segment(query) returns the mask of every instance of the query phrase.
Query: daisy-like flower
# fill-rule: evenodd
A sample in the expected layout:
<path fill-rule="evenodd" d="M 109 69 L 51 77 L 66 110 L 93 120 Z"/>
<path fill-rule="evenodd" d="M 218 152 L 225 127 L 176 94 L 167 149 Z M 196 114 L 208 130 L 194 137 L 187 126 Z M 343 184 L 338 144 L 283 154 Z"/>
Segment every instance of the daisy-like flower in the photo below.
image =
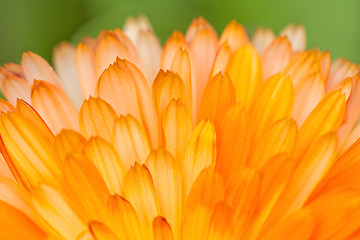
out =
<path fill-rule="evenodd" d="M 147 19 L 141 18 L 129 18 L 123 30 L 102 31 L 96 39 L 87 38 L 75 48 L 70 43 L 61 43 L 54 51 L 55 72 L 44 59 L 32 52 L 24 53 L 20 64 L 10 63 L 1 67 L 0 86 L 8 101 L 0 100 L 0 141 L 0 239 L 94 239 L 101 240 L 124 239 L 184 240 L 199 239 L 360 239 L 360 183 L 358 175 L 360 171 L 360 105 L 359 67 L 343 59 L 331 61 L 329 51 L 306 50 L 306 38 L 303 26 L 288 25 L 277 37 L 270 29 L 258 29 L 250 41 L 243 27 L 234 21 L 230 22 L 219 38 L 211 25 L 202 18 L 193 20 L 185 35 L 175 31 L 162 48 Z"/>

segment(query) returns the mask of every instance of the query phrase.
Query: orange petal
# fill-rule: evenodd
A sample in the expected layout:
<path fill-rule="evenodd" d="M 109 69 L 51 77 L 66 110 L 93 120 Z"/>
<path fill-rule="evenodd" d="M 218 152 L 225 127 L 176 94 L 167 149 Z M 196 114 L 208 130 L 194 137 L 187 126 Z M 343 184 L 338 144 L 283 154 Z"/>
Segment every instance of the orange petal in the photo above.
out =
<path fill-rule="evenodd" d="M 121 194 L 123 187 L 123 180 L 126 172 L 124 167 L 117 153 L 110 143 L 103 139 L 99 137 L 92 137 L 86 144 L 84 148 L 84 152 L 90 161 L 91 160 L 98 169 L 109 189 L 112 194 L 114 193 Z"/>
<path fill-rule="evenodd" d="M 259 54 L 262 54 L 267 47 L 272 43 L 275 38 L 275 35 L 271 29 L 269 28 L 263 29 L 265 28 L 260 27 L 258 28 L 257 28 L 252 37 L 251 44 L 255 47 Z"/>
<path fill-rule="evenodd" d="M 310 50 L 302 53 L 293 58 L 283 71 L 285 73 L 290 76 L 294 86 L 295 90 L 296 91 L 303 83 L 309 76 L 315 73 L 321 72 L 321 66 L 319 58 L 319 51 L 317 50 Z"/>
<path fill-rule="evenodd" d="M 140 164 L 144 163 L 151 150 L 150 147 L 149 142 L 144 129 L 140 122 L 130 115 L 126 116 L 120 116 L 116 121 L 114 125 L 113 135 L 113 139 L 112 143 L 118 154 L 126 170 L 127 170 L 136 162 L 140 163 Z"/>
<path fill-rule="evenodd" d="M 328 50 L 324 52 L 320 55 L 321 73 L 321 77 L 326 80 L 324 81 L 327 82 L 330 69 L 331 59 L 329 51 Z"/>
<path fill-rule="evenodd" d="M 95 239 L 96 240 L 119 240 L 115 234 L 103 223 L 95 221 L 91 221 L 89 224 L 89 227 L 90 231 Z"/>
<path fill-rule="evenodd" d="M 75 58 L 76 54 L 76 48 L 71 44 L 67 42 L 62 42 L 54 48 L 53 53 L 53 63 L 60 80 L 63 86 L 65 91 L 69 97 L 76 108 L 79 109 L 83 100 L 81 93 L 80 87 L 76 70 Z"/>
<path fill-rule="evenodd" d="M 319 102 L 323 98 L 325 94 L 324 80 L 319 73 L 314 73 L 305 79 L 301 87 L 297 88 L 295 94 L 295 99 L 293 111 L 292 116 L 296 121 L 299 126 L 301 126 L 310 113 Z"/>
<path fill-rule="evenodd" d="M 260 188 L 261 184 L 261 177 L 259 172 L 254 169 L 250 168 L 237 169 L 239 170 L 231 177 L 226 186 L 225 199 L 232 209 L 233 213 L 234 221 L 236 223 L 235 230 L 235 235 L 237 239 L 241 239 L 241 238 L 245 232 L 251 225 L 254 220 L 254 216 L 257 205 L 259 201 Z"/>
<path fill-rule="evenodd" d="M 228 62 L 232 53 L 230 48 L 226 41 L 225 43 L 220 46 L 215 57 L 214 62 L 212 68 L 210 77 L 212 77 L 219 73 L 220 72 L 225 73 L 226 71 L 226 67 L 228 64 Z"/>
<path fill-rule="evenodd" d="M 62 162 L 66 159 L 67 155 L 73 153 L 81 153 L 86 142 L 86 139 L 79 133 L 72 130 L 62 130 L 55 138 L 55 151 Z"/>
<path fill-rule="evenodd" d="M 147 168 L 136 163 L 129 170 L 125 178 L 125 183 L 124 194 L 125 198 L 129 200 L 134 206 L 139 216 L 140 220 L 146 227 L 150 227 L 152 222 L 153 218 L 159 215 L 159 207 L 151 174 Z"/>
<path fill-rule="evenodd" d="M 187 194 L 196 178 L 203 169 L 207 167 L 211 167 L 214 168 L 216 156 L 216 134 L 215 129 L 212 123 L 208 121 L 201 121 L 195 129 L 192 134 L 190 140 L 185 156 L 183 164 L 184 186 L 185 194 Z"/>
<path fill-rule="evenodd" d="M 360 197 L 359 192 L 350 190 L 336 190 L 323 195 L 316 199 L 307 206 L 312 210 L 316 223 L 314 231 L 312 235 L 312 239 L 346 239 L 354 233 L 358 231 L 360 225 L 358 220 L 360 216 Z"/>
<path fill-rule="evenodd" d="M 47 127 L 43 125 L 34 125 L 27 121 L 23 118 L 14 113 L 11 112 L 7 113 L 2 113 L 0 119 L 0 127 L 1 137 L 7 153 L 16 169 L 21 175 L 25 175 L 31 186 L 35 186 L 44 181 L 57 185 L 58 180 L 61 174 L 59 167 L 60 163 L 58 162 L 53 149 L 53 145 L 54 137 L 50 133 L 44 134 L 42 129 Z"/>
<path fill-rule="evenodd" d="M 227 72 L 230 78 L 233 82 L 235 89 L 237 102 L 241 102 L 244 106 L 247 111 L 250 107 L 250 106 L 258 92 L 263 80 L 263 76 L 261 62 L 259 57 L 255 49 L 249 44 L 240 48 L 236 52 L 232 54 L 227 67 Z"/>
<path fill-rule="evenodd" d="M 272 41 L 270 45 L 265 49 L 261 56 L 261 60 L 263 68 L 264 78 L 265 79 L 267 79 L 273 75 L 279 72 L 285 67 L 287 66 L 290 60 L 292 55 L 292 51 L 291 44 L 287 38 L 288 37 L 278 37 Z"/>
<path fill-rule="evenodd" d="M 172 35 L 169 37 L 164 46 L 161 57 L 160 65 L 161 69 L 165 70 L 170 69 L 170 67 L 175 55 L 179 49 L 180 48 L 185 49 L 189 49 L 188 45 L 182 33 L 178 31 L 174 31 Z"/>
<path fill-rule="evenodd" d="M 177 101 L 173 99 L 169 104 L 165 111 L 164 115 L 163 128 L 164 133 L 165 147 L 175 158 L 177 162 L 181 165 L 191 134 L 192 130 L 192 120 L 190 114 L 186 110 L 185 106 L 178 99 Z"/>
<path fill-rule="evenodd" d="M 80 233 L 86 229 L 86 225 L 78 216 L 71 207 L 64 196 L 61 193 L 50 186 L 46 185 L 41 185 L 32 191 L 32 201 L 33 205 L 36 210 L 50 227 L 52 228 L 60 235 L 65 239 L 75 239 Z"/>
<path fill-rule="evenodd" d="M 309 209 L 302 209 L 297 211 L 285 218 L 272 225 L 269 229 L 261 234 L 257 239 L 266 240 L 271 240 L 275 239 L 280 240 L 297 240 L 310 239 L 312 233 L 316 224 L 314 219 Z"/>
<path fill-rule="evenodd" d="M 139 104 L 138 103 L 139 99 L 137 95 L 136 87 L 134 79 L 125 72 L 124 70 L 120 69 L 115 65 L 110 65 L 103 73 L 100 78 L 96 88 L 97 96 L 101 98 L 110 104 L 115 110 L 118 115 L 123 114 L 130 114 L 140 120 Z"/>
<path fill-rule="evenodd" d="M 0 226 L 0 234 L 2 239 L 7 240 L 21 240 L 25 239 L 34 240 L 48 239 L 45 233 L 32 221 L 24 214 L 22 212 L 15 208 L 0 200 L 0 219 L 2 219 Z M 19 226 L 22 228 L 19 230 Z"/>
<path fill-rule="evenodd" d="M 204 30 L 210 31 L 214 34 L 216 35 L 216 31 L 214 29 L 203 17 L 201 17 L 193 19 L 186 32 L 186 36 L 185 37 L 187 42 L 191 44 L 200 32 Z"/>
<path fill-rule="evenodd" d="M 319 182 L 324 176 L 334 162 L 336 155 L 336 139 L 334 134 L 326 134 L 326 135 L 317 140 L 314 141 L 307 151 L 304 156 L 300 158 L 295 171 L 293 173 L 289 182 L 280 198 L 275 210 L 274 215 L 279 214 L 276 216 L 285 216 L 290 213 L 301 208 L 311 193 Z M 274 217 L 270 219 L 274 219 Z"/>
<path fill-rule="evenodd" d="M 0 99 L 0 112 L 10 112 L 8 111 L 14 112 L 16 111 L 15 107 L 13 105 L 7 101 L 3 99 Z"/>
<path fill-rule="evenodd" d="M 247 34 L 244 28 L 241 24 L 239 24 L 234 20 L 231 21 L 231 22 L 227 24 L 227 25 L 223 31 L 219 40 L 219 45 L 221 45 L 225 43 L 226 42 L 229 46 L 232 52 L 236 50 L 242 46 L 246 45 L 248 43 L 248 39 Z"/>
<path fill-rule="evenodd" d="M 266 81 L 261 91 L 253 105 L 250 110 L 250 118 L 253 124 L 256 128 L 254 133 L 253 142 L 257 142 L 260 136 L 266 132 L 268 127 L 275 122 L 283 118 L 289 118 L 291 114 L 293 108 L 294 100 L 294 91 L 291 79 L 283 74 L 277 74 L 272 77 Z"/>
<path fill-rule="evenodd" d="M 329 132 L 333 132 L 337 130 L 342 122 L 345 114 L 346 105 L 345 104 L 345 97 L 341 94 L 340 90 L 327 94 L 317 105 L 309 115 L 304 122 L 299 131 L 298 151 L 301 152 L 309 147 L 312 140 L 324 134 Z"/>
<path fill-rule="evenodd" d="M 345 59 L 341 58 L 339 58 L 332 63 L 330 67 L 329 77 L 328 80 L 326 84 L 326 90 L 329 91 L 343 80 L 348 77 L 351 77 L 359 73 L 359 69 L 357 65 L 355 63 L 351 64 L 351 62 Z"/>
<path fill-rule="evenodd" d="M 167 222 L 165 218 L 158 216 L 153 221 L 153 227 L 154 239 L 157 240 L 174 240 L 174 237 L 170 226 Z"/>
<path fill-rule="evenodd" d="M 56 87 L 48 83 L 43 81 L 39 81 L 35 80 L 32 88 L 31 97 L 32 101 L 32 105 L 44 120 L 50 128 L 55 134 L 59 133 L 63 129 L 72 129 L 77 130 L 79 129 L 78 122 L 78 115 L 76 110 L 69 99 L 62 90 L 57 89 Z"/>
<path fill-rule="evenodd" d="M 85 100 L 80 110 L 79 117 L 79 123 L 81 131 L 88 138 L 92 136 L 99 136 L 111 142 L 114 124 L 117 117 L 117 115 L 115 111 L 110 104 L 100 98 L 95 98 L 91 97 L 87 100 Z"/>
<path fill-rule="evenodd" d="M 186 94 L 186 101 L 182 103 L 184 103 L 189 113 L 192 113 L 192 91 L 191 72 L 191 68 L 189 56 L 186 50 L 184 50 L 180 48 L 175 55 L 173 60 L 171 64 L 171 71 L 179 75 L 182 80 L 183 80 L 185 88 Z"/>
<path fill-rule="evenodd" d="M 108 219 L 109 223 L 107 223 L 111 228 L 119 239 L 124 239 L 141 240 L 146 239 L 149 235 L 148 229 L 144 228 L 144 225 L 142 225 L 134 208 L 128 201 L 118 195 L 114 195 L 109 198 L 107 206 L 109 214 L 110 214 Z"/>
<path fill-rule="evenodd" d="M 267 161 L 276 155 L 281 153 L 292 154 L 295 148 L 298 132 L 296 124 L 293 120 L 287 119 L 282 119 L 269 126 L 267 130 L 261 137 L 259 141 L 257 142 L 249 163 L 249 165 L 259 167 L 257 168 L 262 168 Z"/>
<path fill-rule="evenodd" d="M 74 209 L 82 220 L 86 223 L 91 220 L 100 220 L 105 217 L 106 212 L 105 212 L 107 200 L 110 195 L 110 193 L 102 177 L 92 162 L 83 155 L 77 154 L 70 154 L 64 163 L 63 170 L 63 174 L 64 188 L 68 198 L 71 200 L 74 205 Z"/>
<path fill-rule="evenodd" d="M 197 115 L 200 105 L 201 97 L 203 93 L 205 87 L 207 83 L 211 76 L 210 76 L 213 65 L 217 51 L 217 47 L 218 41 L 216 33 L 214 30 L 207 29 L 203 29 L 198 32 L 195 36 L 191 43 L 190 48 L 190 56 L 192 67 L 192 82 L 193 104 L 193 119 L 197 119 Z"/>
<path fill-rule="evenodd" d="M 235 104 L 236 99 L 235 90 L 233 85 L 230 79 L 227 74 L 223 75 L 219 73 L 211 79 L 205 87 L 201 101 L 199 112 L 199 120 L 207 119 L 214 122 L 215 126 L 218 125 L 220 119 L 227 111 L 231 106 Z"/>
<path fill-rule="evenodd" d="M 183 233 L 183 239 L 200 239 L 204 238 L 207 239 L 207 233 L 209 232 L 209 228 L 213 210 L 218 202 L 224 201 L 224 189 L 222 181 L 220 175 L 216 174 L 211 168 L 205 168 L 199 175 L 195 181 L 191 189 L 186 202 L 186 206 L 184 214 Z M 207 191 L 210 187 L 213 191 Z"/>
<path fill-rule="evenodd" d="M 304 26 L 302 25 L 295 26 L 294 24 L 289 24 L 283 29 L 279 35 L 282 36 L 286 36 L 290 40 L 292 47 L 295 52 L 300 51 L 298 52 L 305 51 L 306 47 L 306 34 Z"/>
<path fill-rule="evenodd" d="M 155 188 L 156 196 L 158 200 L 160 213 L 161 216 L 165 217 L 173 230 L 174 234 L 177 238 L 181 236 L 182 214 L 182 206 L 183 202 L 182 187 L 181 173 L 178 162 L 167 152 L 162 149 L 156 151 L 152 151 L 146 161 L 146 165 L 148 168 L 152 176 Z M 157 227 L 161 228 L 160 226 Z"/>
<path fill-rule="evenodd" d="M 221 202 L 216 205 L 212 215 L 211 217 L 208 235 L 208 240 L 220 240 L 224 239 L 224 240 L 228 239 L 229 240 L 234 238 L 233 234 L 234 228 L 234 224 L 232 220 L 232 213 L 230 208 L 225 202 Z"/>
<path fill-rule="evenodd" d="M 52 68 L 43 58 L 36 54 L 31 52 L 27 52 L 29 53 L 23 53 L 21 61 L 21 65 L 23 69 L 26 79 L 32 84 L 34 79 L 43 80 L 50 83 L 60 89 L 62 89 L 62 87 L 58 78 L 56 74 L 53 70 Z"/>
<path fill-rule="evenodd" d="M 87 99 L 89 95 L 93 95 L 95 92 L 95 88 L 98 81 L 98 77 L 96 76 L 95 61 L 95 55 L 93 51 L 86 45 L 82 43 L 79 43 L 77 47 L 76 52 L 75 62 L 81 90 L 83 98 Z"/>
<path fill-rule="evenodd" d="M 159 143 L 163 143 L 163 139 L 164 137 L 162 131 L 163 120 L 165 111 L 170 102 L 174 99 L 179 100 L 186 105 L 187 98 L 186 95 L 186 90 L 183 82 L 179 75 L 170 71 L 165 72 L 161 69 L 156 78 L 152 87 L 152 92 L 155 105 L 158 116 L 159 136 L 160 136 Z"/>
<path fill-rule="evenodd" d="M 137 93 L 138 105 L 142 121 L 146 131 L 148 134 L 152 148 L 156 148 L 158 145 L 157 117 L 156 114 L 155 106 L 153 102 L 150 89 L 143 75 L 139 69 L 135 65 L 124 59 L 117 59 L 116 66 L 120 69 L 126 72 L 131 78 L 134 82 L 136 89 Z"/>
<path fill-rule="evenodd" d="M 223 178 L 225 184 L 228 180 L 236 170 L 245 166 L 248 156 L 252 131 L 250 127 L 250 123 L 248 117 L 243 108 L 240 104 L 236 104 L 235 106 L 231 107 L 225 115 L 217 128 L 217 151 L 216 170 L 220 173 Z"/>
<path fill-rule="evenodd" d="M 30 103 L 31 103 L 31 95 L 30 97 L 31 89 L 31 84 L 29 84 L 26 80 L 16 77 L 8 77 L 3 80 L 2 85 L 2 91 L 5 97 L 10 103 L 15 105 L 18 98 Z"/>

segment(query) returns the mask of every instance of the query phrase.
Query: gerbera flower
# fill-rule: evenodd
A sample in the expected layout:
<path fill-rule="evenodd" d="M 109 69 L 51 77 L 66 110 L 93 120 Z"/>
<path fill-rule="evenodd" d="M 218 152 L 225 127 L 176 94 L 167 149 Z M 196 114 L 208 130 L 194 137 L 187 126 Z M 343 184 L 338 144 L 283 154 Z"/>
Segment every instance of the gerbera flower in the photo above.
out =
<path fill-rule="evenodd" d="M 342 58 L 331 62 L 329 51 L 306 50 L 306 38 L 303 26 L 288 25 L 277 37 L 270 29 L 258 29 L 250 42 L 243 27 L 234 21 L 230 22 L 219 38 L 211 25 L 202 18 L 193 20 L 185 35 L 175 31 L 162 48 L 147 19 L 142 17 L 128 20 L 123 30 L 102 31 L 96 39 L 86 38 L 76 48 L 68 43 L 61 43 L 54 51 L 55 72 L 44 59 L 32 52 L 24 53 L 20 64 L 8 63 L 1 68 L 0 86 L 8 101 L 0 100 L 0 149 L 2 154 L 0 170 L 0 239 L 187 239 L 360 239 L 360 183 L 357 179 L 360 168 L 360 127 L 358 119 L 360 111 L 359 67 Z"/>

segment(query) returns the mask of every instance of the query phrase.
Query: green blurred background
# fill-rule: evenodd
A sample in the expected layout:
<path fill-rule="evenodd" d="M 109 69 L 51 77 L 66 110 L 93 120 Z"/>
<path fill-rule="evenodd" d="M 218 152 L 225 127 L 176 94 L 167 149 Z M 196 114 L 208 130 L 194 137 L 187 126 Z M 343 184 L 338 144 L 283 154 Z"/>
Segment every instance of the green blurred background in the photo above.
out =
<path fill-rule="evenodd" d="M 193 18 L 202 15 L 212 24 L 219 34 L 230 19 L 235 19 L 245 26 L 250 34 L 259 26 L 271 27 L 277 33 L 290 22 L 302 23 L 307 31 L 309 49 L 316 46 L 323 50 L 330 50 L 333 59 L 343 56 L 355 62 L 360 62 L 360 0 L 295 0 L 291 1 L 287 0 L 236 0 L 223 1 L 215 0 L 154 0 L 150 1 L 142 0 L 102 0 L 14 0 L 8 1 L 0 0 L 0 64 L 11 61 L 19 62 L 23 51 L 33 51 L 51 61 L 52 48 L 64 39 L 75 43 L 80 40 L 83 36 L 90 35 L 96 36 L 100 29 L 111 29 L 117 27 L 122 27 L 125 19 L 128 15 L 146 14 L 152 23 L 155 31 L 163 43 L 174 29 L 185 31 L 187 27 Z"/>

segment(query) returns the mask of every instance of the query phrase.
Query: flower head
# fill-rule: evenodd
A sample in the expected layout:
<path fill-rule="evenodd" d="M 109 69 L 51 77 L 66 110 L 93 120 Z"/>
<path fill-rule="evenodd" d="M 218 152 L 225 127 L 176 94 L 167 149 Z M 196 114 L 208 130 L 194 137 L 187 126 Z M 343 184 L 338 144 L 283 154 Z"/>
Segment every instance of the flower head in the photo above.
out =
<path fill-rule="evenodd" d="M 359 122 L 360 106 L 359 66 L 341 58 L 332 62 L 328 51 L 306 50 L 306 38 L 303 26 L 288 25 L 277 37 L 270 29 L 258 29 L 250 41 L 243 27 L 234 21 L 230 22 L 219 37 L 211 25 L 202 18 L 194 19 L 185 34 L 174 32 L 162 48 L 147 18 L 129 18 L 123 30 L 102 31 L 97 38 L 86 38 L 75 47 L 68 43 L 63 43 L 54 49 L 54 71 L 44 59 L 32 52 L 24 53 L 20 64 L 9 63 L 0 68 L 0 86 L 8 101 L 0 100 L 0 148 L 2 155 L 0 159 L 0 234 L 3 239 L 188 239 L 356 239 L 360 237 L 360 183 L 357 176 L 360 169 L 360 127 Z"/>

